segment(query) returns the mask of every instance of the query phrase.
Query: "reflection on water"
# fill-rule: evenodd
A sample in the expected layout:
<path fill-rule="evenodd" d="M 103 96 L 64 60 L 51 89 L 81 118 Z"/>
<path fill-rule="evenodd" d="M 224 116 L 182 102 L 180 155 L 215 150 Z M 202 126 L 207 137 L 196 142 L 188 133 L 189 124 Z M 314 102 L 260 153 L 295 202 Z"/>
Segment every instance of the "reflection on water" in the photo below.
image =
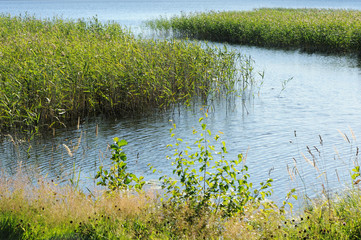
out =
<path fill-rule="evenodd" d="M 236 99 L 234 105 L 227 104 L 223 101 L 213 103 L 207 122 L 212 132 L 222 131 L 230 156 L 234 157 L 241 152 L 247 154 L 247 163 L 252 179 L 256 182 L 266 180 L 271 169 L 271 176 L 274 180 L 275 198 L 283 198 L 288 190 L 298 184 L 302 188 L 303 182 L 292 183 L 287 169 L 294 169 L 295 163 L 305 182 L 308 194 L 312 196 L 319 185 L 321 170 L 327 170 L 330 186 L 337 189 L 340 185 L 338 178 L 343 182 L 350 180 L 348 171 L 352 166 L 351 144 L 344 141 L 338 130 L 346 132 L 351 141 L 350 127 L 358 137 L 361 130 L 361 82 L 359 60 L 351 57 L 301 53 L 297 51 L 270 50 L 253 47 L 230 46 L 254 58 L 257 71 L 265 71 L 264 82 L 260 94 L 244 104 L 240 98 Z M 74 173 L 80 172 L 80 180 L 86 187 L 94 184 L 93 176 L 101 163 L 110 164 L 110 153 L 107 147 L 114 137 L 125 138 L 129 144 L 124 148 L 129 160 L 129 170 L 145 176 L 146 180 L 158 179 L 160 173 L 152 174 L 147 165 L 151 164 L 165 174 L 170 174 L 172 170 L 170 162 L 165 157 L 171 152 L 164 147 L 173 141 L 170 136 L 169 131 L 173 123 L 177 123 L 177 132 L 181 138 L 192 141 L 192 128 L 199 127 L 198 120 L 202 115 L 201 106 L 196 106 L 192 109 L 178 109 L 149 116 L 122 117 L 116 120 L 99 118 L 83 122 L 79 129 L 59 130 L 52 136 L 37 139 L 30 143 L 15 143 L 7 136 L 0 145 L 0 168 L 13 172 L 19 161 L 38 170 L 52 178 L 59 177 L 66 181 Z M 204 10 L 198 8 L 199 0 L 185 3 L 176 1 L 153 1 L 149 2 L 129 1 L 125 2 L 113 1 L 102 1 L 106 9 L 92 6 L 98 1 L 8 1 L 0 1 L 0 10 L 14 14 L 26 11 L 44 16 L 62 15 L 71 18 L 97 16 L 103 20 L 113 20 L 140 27 L 138 21 L 167 13 L 178 13 L 187 5 L 187 11 Z M 220 1 L 203 2 L 202 8 L 221 9 L 220 5 L 230 9 L 244 9 L 265 6 L 278 6 L 299 7 L 324 5 L 326 1 L 253 1 L 242 6 L 239 1 L 233 1 L 228 5 Z M 304 159 L 303 155 L 313 161 L 306 147 L 308 144 L 320 168 L 320 173 Z M 327 7 L 338 7 L 341 1 L 327 1 Z M 355 8 L 361 8 L 360 2 L 347 1 Z M 80 15 L 74 4 L 80 4 L 84 7 Z M 63 144 L 69 147 L 73 156 L 69 155 Z M 348 8 L 347 2 L 343 2 L 343 7 Z M 324 139 L 321 146 L 319 135 Z M 353 140 L 352 147 L 356 146 L 357 142 Z M 338 155 L 334 152 L 337 147 Z"/>

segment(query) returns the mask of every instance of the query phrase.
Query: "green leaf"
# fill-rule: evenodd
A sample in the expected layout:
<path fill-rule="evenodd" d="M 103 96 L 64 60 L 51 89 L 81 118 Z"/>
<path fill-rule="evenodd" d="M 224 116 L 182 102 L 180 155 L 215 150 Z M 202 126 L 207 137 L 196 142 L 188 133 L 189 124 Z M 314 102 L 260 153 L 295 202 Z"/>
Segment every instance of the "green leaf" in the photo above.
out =
<path fill-rule="evenodd" d="M 351 170 L 354 172 L 359 172 L 360 171 L 360 167 L 359 166 L 355 166 L 355 168 Z"/>
<path fill-rule="evenodd" d="M 118 146 L 121 147 L 127 145 L 128 143 L 126 140 L 122 139 L 122 140 L 118 142 Z"/>
<path fill-rule="evenodd" d="M 354 180 L 361 175 L 358 173 L 354 173 L 356 174 L 352 174 L 351 177 L 353 180 Z"/>

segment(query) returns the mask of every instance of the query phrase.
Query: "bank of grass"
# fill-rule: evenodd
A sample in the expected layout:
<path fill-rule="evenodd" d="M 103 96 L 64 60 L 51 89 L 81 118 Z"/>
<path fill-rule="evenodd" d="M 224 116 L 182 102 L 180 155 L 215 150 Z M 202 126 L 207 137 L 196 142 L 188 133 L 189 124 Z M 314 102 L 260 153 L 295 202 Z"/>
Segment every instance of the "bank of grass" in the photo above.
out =
<path fill-rule="evenodd" d="M 20 164 L 16 175 L 8 175 L 2 171 L 0 175 L 0 239 L 248 239 L 361 239 L 361 190 L 359 185 L 361 176 L 358 158 L 359 148 L 356 146 L 356 152 L 351 154 L 354 166 L 351 172 L 350 187 L 337 194 L 331 194 L 322 179 L 327 180 L 327 173 L 318 166 L 320 159 L 310 151 L 310 155 L 314 157 L 313 161 L 305 159 L 318 172 L 320 184 L 323 190 L 317 198 L 309 199 L 297 212 L 288 207 L 294 192 L 288 194 L 280 206 L 258 194 L 262 189 L 254 193 L 256 197 L 238 203 L 242 205 L 242 210 L 227 215 L 222 211 L 214 211 L 214 208 L 198 208 L 192 198 L 196 191 L 197 194 L 203 178 L 207 180 L 206 187 L 209 183 L 207 175 L 197 171 L 187 173 L 190 162 L 187 157 L 178 152 L 177 156 L 183 157 L 177 163 L 188 169 L 184 170 L 174 166 L 176 172 L 184 172 L 178 182 L 167 181 L 163 191 L 152 189 L 135 192 L 123 187 L 132 183 L 123 181 L 125 175 L 119 172 L 119 167 L 113 163 L 112 167 L 118 170 L 118 174 L 113 171 L 100 173 L 100 176 L 106 176 L 121 184 L 120 190 L 107 192 L 100 189 L 81 190 L 77 181 L 71 181 L 67 184 L 58 184 L 56 179 L 42 177 Z M 223 156 L 224 170 L 217 181 L 212 180 L 211 189 L 204 187 L 205 195 L 199 195 L 201 201 L 209 194 L 221 195 L 226 208 L 229 204 L 226 194 L 215 191 L 215 184 L 232 189 L 235 183 L 227 180 L 226 175 L 233 172 L 230 168 L 239 170 L 240 175 L 231 174 L 240 184 L 236 191 L 253 192 L 254 188 L 250 189 L 246 173 L 247 168 L 244 164 L 241 170 Z M 121 166 L 127 166 L 124 151 L 112 151 L 112 159 L 122 157 Z M 209 151 L 204 159 L 212 164 L 214 159 Z M 181 189 L 172 188 L 185 180 L 187 184 Z M 163 200 L 165 191 L 171 201 Z M 353 146 L 348 137 L 342 133 L 346 141 Z M 222 171 L 222 167 L 218 161 L 217 171 Z M 202 158 L 204 148 L 196 156 Z M 213 150 L 211 143 L 207 141 L 206 146 Z M 213 206 L 210 202 L 204 201 L 203 204 Z M 227 153 L 224 142 L 222 144 L 225 154 Z M 119 141 L 114 141 L 120 148 L 125 145 L 118 145 Z M 204 144 L 200 139 L 197 144 Z M 111 178 L 116 174 L 117 180 Z M 177 143 L 177 149 L 182 147 Z M 315 146 L 315 151 L 320 151 Z M 320 136 L 321 146 L 323 142 Z M 294 168 L 298 172 L 296 164 Z"/>
<path fill-rule="evenodd" d="M 102 114 L 117 116 L 132 112 L 142 113 L 166 108 L 176 103 L 189 102 L 196 97 L 205 98 L 220 93 L 222 89 L 231 90 L 238 72 L 236 64 L 242 58 L 238 53 L 209 47 L 200 43 L 171 40 L 157 40 L 143 39 L 136 37 L 116 23 L 100 23 L 97 19 L 72 21 L 57 19 L 40 20 L 28 15 L 12 17 L 2 14 L 0 20 L 0 123 L 2 132 L 8 130 L 17 131 L 26 130 L 35 131 L 40 127 L 52 128 L 66 125 L 70 122 L 76 122 L 81 118 Z"/>
<path fill-rule="evenodd" d="M 37 181 L 30 180 L 28 175 L 19 171 L 17 176 L 9 178 L 2 174 L 0 185 L 0 239 L 221 239 L 345 239 L 360 239 L 361 235 L 361 193 L 359 189 L 355 188 L 345 191 L 342 195 L 333 197 L 330 201 L 320 199 L 311 203 L 302 213 L 290 215 L 283 214 L 277 206 L 265 202 L 263 207 L 258 205 L 248 205 L 243 214 L 224 219 L 216 214 L 200 213 L 195 217 L 193 210 L 185 205 L 181 208 L 174 209 L 168 205 L 161 204 L 153 192 L 138 194 L 115 192 L 110 195 L 106 193 L 96 191 L 85 193 L 71 186 L 57 185 L 56 181 L 39 177 Z"/>
<path fill-rule="evenodd" d="M 154 29 L 164 30 L 168 30 L 172 29 L 175 33 L 184 36 L 205 40 L 270 47 L 289 48 L 300 48 L 307 51 L 314 51 L 338 53 L 360 53 L 361 47 L 361 11 L 355 10 L 329 9 L 310 9 L 263 8 L 250 11 L 228 11 L 185 14 L 167 19 L 161 18 L 147 22 L 147 25 Z"/>

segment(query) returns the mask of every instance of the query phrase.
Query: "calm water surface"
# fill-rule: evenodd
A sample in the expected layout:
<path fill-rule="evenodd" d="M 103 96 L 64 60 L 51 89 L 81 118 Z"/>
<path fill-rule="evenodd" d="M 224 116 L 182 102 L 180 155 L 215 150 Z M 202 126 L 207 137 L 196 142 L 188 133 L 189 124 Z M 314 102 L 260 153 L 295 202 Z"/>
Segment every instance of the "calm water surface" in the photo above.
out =
<path fill-rule="evenodd" d="M 212 132 L 222 131 L 230 156 L 234 157 L 239 153 L 247 153 L 247 163 L 252 179 L 256 182 L 265 180 L 270 172 L 274 182 L 274 199 L 282 199 L 290 188 L 298 186 L 303 191 L 302 181 L 292 182 L 288 174 L 287 165 L 291 170 L 295 163 L 307 187 L 307 194 L 314 196 L 320 188 L 320 175 L 322 171 L 327 171 L 331 189 L 340 189 L 340 184 L 349 181 L 348 172 L 352 165 L 352 150 L 357 144 L 357 140 L 352 140 L 351 128 L 357 137 L 361 135 L 361 80 L 360 61 L 356 58 L 351 57 L 301 53 L 297 51 L 272 50 L 253 47 L 228 46 L 254 58 L 256 71 L 264 72 L 264 83 L 258 96 L 244 103 L 238 98 L 232 107 L 221 101 L 215 103 L 207 121 Z M 77 129 L 57 131 L 54 137 L 38 139 L 31 143 L 31 148 L 28 155 L 26 151 L 29 145 L 25 143 L 15 145 L 7 138 L 0 145 L 0 167 L 9 171 L 14 171 L 18 161 L 22 161 L 26 166 L 35 168 L 53 178 L 58 177 L 68 179 L 71 173 L 81 171 L 81 181 L 86 186 L 90 186 L 94 183 L 92 179 L 100 163 L 110 164 L 108 146 L 114 137 L 125 138 L 130 144 L 124 149 L 128 155 L 130 169 L 145 176 L 147 180 L 157 179 L 160 174 L 152 174 L 146 165 L 150 163 L 163 173 L 170 174 L 172 169 L 170 163 L 165 157 L 171 152 L 165 148 L 166 144 L 172 143 L 169 133 L 172 123 L 176 123 L 178 136 L 192 141 L 192 127 L 198 127 L 198 118 L 203 115 L 197 106 L 192 110 L 178 110 L 146 117 L 122 117 L 117 120 L 95 119 L 85 122 Z M 181 1 L 177 0 L 163 1 L 154 0 L 150 1 L 137 0 L 133 1 L 97 1 L 93 0 L 59 1 L 52 0 L 36 1 L 0 0 L 0 12 L 9 13 L 13 15 L 28 13 L 44 18 L 59 16 L 72 19 L 97 17 L 103 21 L 111 20 L 135 29 L 138 33 L 142 31 L 141 25 L 142 21 L 161 16 L 170 16 L 182 12 L 190 12 L 208 10 L 248 10 L 260 7 L 316 7 L 361 9 L 361 1 L 214 1 Z M 320 171 L 319 173 L 303 158 L 302 154 L 312 161 L 312 157 L 305 146 L 309 146 L 316 158 Z M 346 143 L 338 131 L 346 132 L 353 145 Z M 71 158 L 68 154 L 62 144 L 69 146 L 75 152 Z M 319 134 L 323 141 L 321 146 Z"/>

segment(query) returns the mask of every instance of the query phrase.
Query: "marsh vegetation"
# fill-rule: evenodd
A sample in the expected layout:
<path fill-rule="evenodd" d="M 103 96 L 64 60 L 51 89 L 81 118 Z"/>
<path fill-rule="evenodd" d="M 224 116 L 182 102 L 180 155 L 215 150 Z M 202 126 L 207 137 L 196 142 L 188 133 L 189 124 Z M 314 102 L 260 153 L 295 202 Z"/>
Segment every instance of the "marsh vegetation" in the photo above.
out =
<path fill-rule="evenodd" d="M 167 157 L 172 174 L 161 174 L 159 181 L 163 191 L 145 190 L 146 181 L 127 167 L 127 142 L 116 137 L 111 145 L 111 166 L 102 165 L 94 178 L 103 188 L 84 189 L 79 186 L 80 172 L 67 180 L 68 185 L 26 170 L 20 162 L 17 175 L 10 175 L 2 171 L 0 177 L 0 239 L 293 239 L 359 239 L 361 235 L 359 210 L 361 206 L 359 148 L 352 145 L 356 139 L 352 131 L 352 139 L 341 133 L 350 146 L 352 167 L 347 190 L 336 195 L 328 188 L 329 176 L 323 168 L 327 162 L 321 148 L 308 149 L 309 155 L 300 155 L 288 169 L 291 181 L 298 179 L 302 182 L 304 177 L 299 170 L 300 159 L 311 166 L 317 174 L 322 191 L 318 197 L 310 199 L 304 192 L 293 189 L 278 203 L 271 201 L 273 179 L 265 174 L 258 184 L 252 184 L 245 156 L 241 153 L 235 158 L 229 157 L 221 132 L 211 132 L 204 118 L 200 118 L 200 128 L 191 131 L 197 138 L 192 144 L 177 136 L 176 124 L 171 130 L 171 142 L 167 145 L 175 152 Z M 136 37 L 116 23 L 101 23 L 95 18 L 90 21 L 67 21 L 57 18 L 50 20 L 40 20 L 30 16 L 16 17 L 1 15 L 0 20 L 0 105 L 1 132 L 14 131 L 27 131 L 35 133 L 41 128 L 58 128 L 74 123 L 85 117 L 98 115 L 117 116 L 127 113 L 144 112 L 167 109 L 179 103 L 189 104 L 196 99 L 206 102 L 221 96 L 240 96 L 248 86 L 253 85 L 251 60 L 236 52 L 187 40 L 153 40 Z M 160 19 L 147 23 L 156 29 L 171 29 L 182 36 L 218 41 L 262 46 L 302 48 L 313 51 L 349 52 L 360 50 L 359 12 L 346 10 L 286 9 L 261 9 L 249 12 L 217 12 L 190 14 L 168 20 Z M 297 197 L 304 198 L 306 204 L 295 210 L 292 203 Z M 69 155 L 74 154 L 70 148 L 63 144 Z M 80 145 L 81 137 L 73 151 Z M 153 173 L 158 170 L 151 166 Z"/>
<path fill-rule="evenodd" d="M 161 30 L 172 30 L 176 36 L 194 38 L 211 41 L 260 46 L 266 47 L 289 48 L 299 48 L 313 52 L 359 53 L 361 48 L 361 12 L 357 10 L 327 9 L 298 9 L 278 8 L 272 9 L 262 8 L 251 11 L 234 11 L 204 12 L 185 14 L 168 18 L 161 18 L 148 22 L 147 25 L 154 29 Z"/>
<path fill-rule="evenodd" d="M 40 20 L 30 16 L 16 17 L 1 15 L 0 20 L 0 93 L 0 117 L 1 131 L 26 131 L 35 132 L 41 127 L 46 129 L 62 127 L 69 123 L 73 123 L 85 117 L 101 115 L 110 116 L 117 116 L 127 113 L 140 113 L 151 112 L 157 109 L 165 109 L 177 103 L 189 103 L 195 98 L 204 100 L 235 91 L 240 75 L 241 67 L 245 57 L 234 51 L 230 51 L 225 48 L 219 49 L 199 43 L 174 40 L 155 40 L 136 37 L 116 23 L 101 23 L 95 18 L 89 21 L 68 21 L 56 18 L 51 20 Z"/>

